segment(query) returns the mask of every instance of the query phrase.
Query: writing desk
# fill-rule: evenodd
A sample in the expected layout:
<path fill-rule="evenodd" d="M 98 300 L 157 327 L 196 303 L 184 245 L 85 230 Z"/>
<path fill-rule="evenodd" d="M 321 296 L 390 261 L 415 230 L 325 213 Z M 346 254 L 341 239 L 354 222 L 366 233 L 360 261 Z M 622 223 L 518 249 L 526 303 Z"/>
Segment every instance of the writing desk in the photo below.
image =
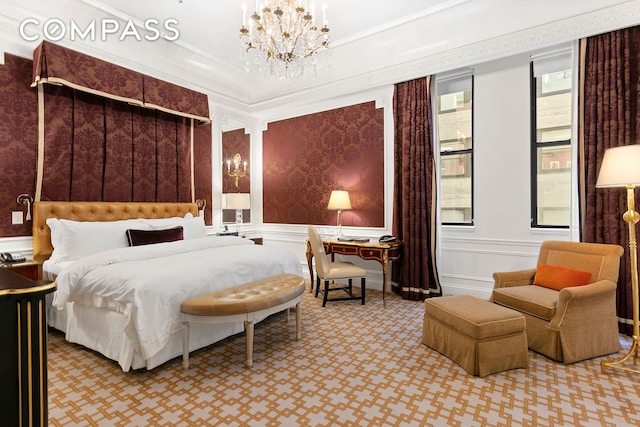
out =
<path fill-rule="evenodd" d="M 383 281 L 382 287 L 383 301 L 383 305 L 386 306 L 385 296 L 389 261 L 395 261 L 400 260 L 402 253 L 402 242 L 399 241 L 386 243 L 381 243 L 373 241 L 363 243 L 353 242 L 339 241 L 335 239 L 323 240 L 325 253 L 332 255 L 332 262 L 334 258 L 334 254 L 347 255 L 353 255 L 365 260 L 373 260 L 378 262 L 382 265 Z M 314 276 L 312 263 L 313 255 L 310 243 L 307 239 L 307 246 L 306 255 L 311 278 L 311 291 L 313 291 L 314 281 Z"/>

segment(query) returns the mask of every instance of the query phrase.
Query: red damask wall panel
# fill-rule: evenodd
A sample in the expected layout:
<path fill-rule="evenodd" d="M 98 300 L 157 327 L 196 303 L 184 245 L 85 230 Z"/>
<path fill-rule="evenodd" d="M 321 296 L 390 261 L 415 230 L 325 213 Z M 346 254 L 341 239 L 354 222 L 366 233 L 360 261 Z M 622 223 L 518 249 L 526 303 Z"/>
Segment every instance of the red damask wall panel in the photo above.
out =
<path fill-rule="evenodd" d="M 249 161 L 250 157 L 250 136 L 246 133 L 244 128 L 222 132 L 222 154 L 224 163 L 223 166 L 222 187 L 223 193 L 250 193 L 250 185 L 251 165 Z M 233 162 L 233 158 L 236 153 L 241 155 L 242 162 L 247 161 L 246 176 L 238 179 L 238 187 L 235 186 L 235 178 L 228 175 L 227 168 L 227 161 L 230 160 L 232 171 L 234 167 Z M 235 210 L 225 209 L 223 212 L 223 223 L 235 222 Z M 251 222 L 250 208 L 249 210 L 243 210 L 243 222 Z M 244 170 L 243 166 L 240 167 Z"/>
<path fill-rule="evenodd" d="M 205 222 L 208 226 L 212 224 L 212 135 L 212 127 L 210 123 L 208 124 L 197 124 L 194 128 L 194 161 L 195 199 L 203 199 L 206 201 L 205 214 Z"/>
<path fill-rule="evenodd" d="M 37 140 L 37 94 L 36 89 L 30 87 L 32 68 L 32 60 L 5 54 L 4 65 L 0 65 L 0 236 L 8 237 L 26 235 L 31 235 L 31 223 L 26 221 L 21 225 L 11 225 L 11 211 L 18 210 L 26 211 L 26 207 L 17 205 L 16 198 L 20 193 L 28 193 L 33 197 L 35 190 Z"/>
<path fill-rule="evenodd" d="M 249 161 L 250 157 L 250 135 L 246 134 L 244 128 L 222 133 L 222 154 L 224 163 L 223 168 L 222 187 L 223 193 L 250 193 L 250 177 L 251 165 Z M 233 157 L 236 153 L 240 154 L 243 162 L 247 160 L 247 167 L 246 176 L 238 180 L 238 187 L 235 186 L 235 178 L 228 176 L 226 161 L 231 160 L 231 168 L 233 171 Z"/>
<path fill-rule="evenodd" d="M 336 212 L 326 210 L 331 191 L 335 189 L 349 190 L 353 210 L 343 212 L 342 224 L 347 226 L 384 227 L 384 118 L 382 109 L 376 109 L 374 101 L 271 123 L 263 135 L 263 185 L 264 223 L 336 225 Z"/>

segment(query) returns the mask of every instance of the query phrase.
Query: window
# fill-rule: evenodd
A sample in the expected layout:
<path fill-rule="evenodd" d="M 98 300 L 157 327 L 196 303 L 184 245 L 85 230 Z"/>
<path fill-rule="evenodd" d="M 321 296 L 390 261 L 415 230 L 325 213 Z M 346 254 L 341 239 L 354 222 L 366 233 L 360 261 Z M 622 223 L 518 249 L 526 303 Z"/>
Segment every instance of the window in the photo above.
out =
<path fill-rule="evenodd" d="M 531 64 L 532 136 L 532 180 L 532 227 L 569 227 L 571 211 L 571 168 L 572 148 L 571 144 L 572 126 L 572 73 L 570 52 L 565 51 L 533 59 Z"/>
<path fill-rule="evenodd" d="M 441 223 L 451 225 L 473 225 L 473 219 L 473 121 L 473 110 L 472 106 L 473 90 L 473 75 L 467 74 L 463 76 L 458 75 L 450 78 L 438 78 L 436 91 L 437 95 L 437 119 L 440 154 L 439 163 L 440 169 Z"/>

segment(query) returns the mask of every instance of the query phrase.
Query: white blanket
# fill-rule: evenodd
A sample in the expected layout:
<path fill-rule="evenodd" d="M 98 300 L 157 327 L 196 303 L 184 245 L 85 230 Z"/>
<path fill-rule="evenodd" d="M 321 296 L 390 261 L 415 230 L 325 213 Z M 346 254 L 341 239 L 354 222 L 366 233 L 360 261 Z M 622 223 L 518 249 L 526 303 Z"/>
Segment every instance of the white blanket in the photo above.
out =
<path fill-rule="evenodd" d="M 150 358 L 166 345 L 171 334 L 182 328 L 180 321 L 180 304 L 189 298 L 270 276 L 285 273 L 302 274 L 300 262 L 294 254 L 284 249 L 255 245 L 251 240 L 228 236 L 179 241 L 175 242 L 115 249 L 89 256 L 74 263 L 60 273 L 56 279 L 57 289 L 53 303 L 58 308 L 64 307 L 67 302 L 79 303 L 85 306 L 107 309 L 120 312 L 130 320 L 126 332 L 133 342 L 137 341 L 145 359 Z"/>

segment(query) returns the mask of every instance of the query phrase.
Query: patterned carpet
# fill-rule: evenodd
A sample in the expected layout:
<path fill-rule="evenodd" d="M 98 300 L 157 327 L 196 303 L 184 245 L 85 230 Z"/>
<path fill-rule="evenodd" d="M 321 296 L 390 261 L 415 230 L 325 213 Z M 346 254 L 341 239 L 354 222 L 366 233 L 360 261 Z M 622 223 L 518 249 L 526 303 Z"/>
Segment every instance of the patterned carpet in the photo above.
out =
<path fill-rule="evenodd" d="M 253 369 L 245 369 L 245 341 L 242 333 L 192 354 L 190 370 L 184 371 L 179 357 L 151 371 L 122 372 L 117 364 L 79 346 L 67 343 L 57 331 L 49 334 L 49 425 L 54 426 L 555 426 L 640 426 L 640 384 L 638 376 L 619 370 L 600 373 L 599 359 L 563 366 L 530 351 L 529 368 L 508 371 L 481 378 L 471 376 L 445 357 L 421 344 L 423 304 L 387 294 L 387 309 L 383 308 L 380 292 L 368 291 L 366 305 L 362 306 L 356 301 L 330 303 L 323 309 L 320 301 L 306 292 L 303 301 L 303 339 L 294 342 L 295 324 L 292 317 L 288 324 L 283 314 L 274 315 L 256 326 Z M 621 343 L 628 348 L 630 339 L 621 336 Z"/>

